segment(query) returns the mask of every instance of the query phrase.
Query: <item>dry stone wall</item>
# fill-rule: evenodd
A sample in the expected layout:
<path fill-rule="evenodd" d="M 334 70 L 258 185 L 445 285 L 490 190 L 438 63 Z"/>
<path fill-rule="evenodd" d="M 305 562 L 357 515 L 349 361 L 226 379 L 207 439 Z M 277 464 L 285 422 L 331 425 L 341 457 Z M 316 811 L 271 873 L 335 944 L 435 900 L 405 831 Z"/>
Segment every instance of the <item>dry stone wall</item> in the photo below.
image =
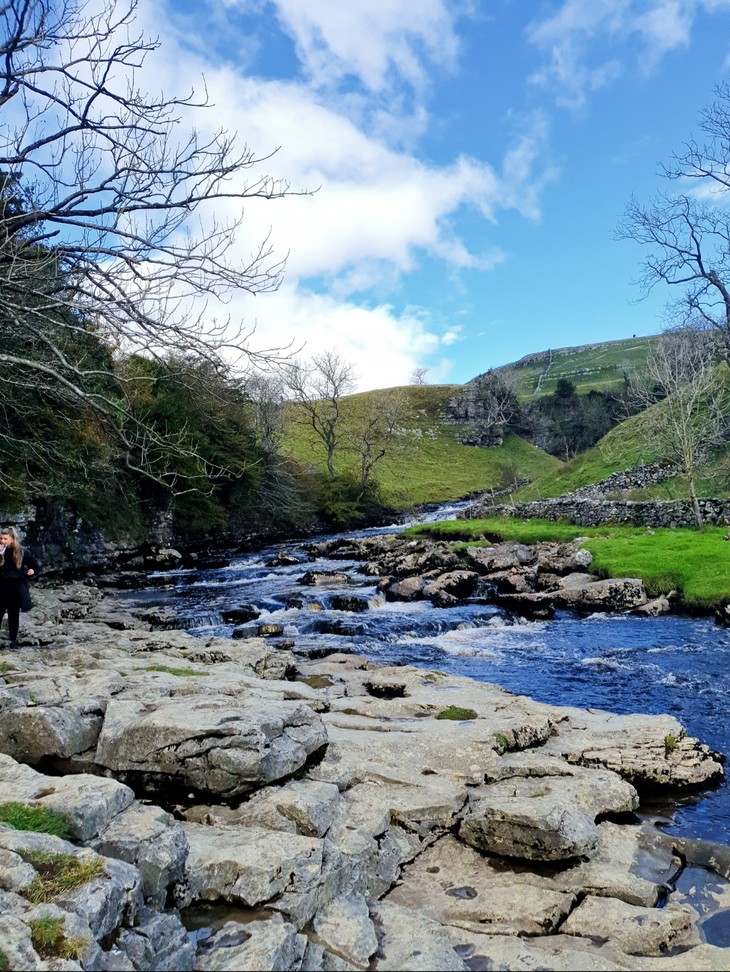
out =
<path fill-rule="evenodd" d="M 510 516 L 522 518 L 537 518 L 555 521 L 565 521 L 584 526 L 596 526 L 614 524 L 628 524 L 637 526 L 674 528 L 695 525 L 694 512 L 690 501 L 643 501 L 582 499 L 572 496 L 527 502 L 519 502 L 509 505 L 483 506 L 466 514 L 471 517 L 488 516 Z M 700 499 L 699 504 L 703 520 L 706 524 L 725 526 L 730 525 L 730 501 L 718 499 Z"/>

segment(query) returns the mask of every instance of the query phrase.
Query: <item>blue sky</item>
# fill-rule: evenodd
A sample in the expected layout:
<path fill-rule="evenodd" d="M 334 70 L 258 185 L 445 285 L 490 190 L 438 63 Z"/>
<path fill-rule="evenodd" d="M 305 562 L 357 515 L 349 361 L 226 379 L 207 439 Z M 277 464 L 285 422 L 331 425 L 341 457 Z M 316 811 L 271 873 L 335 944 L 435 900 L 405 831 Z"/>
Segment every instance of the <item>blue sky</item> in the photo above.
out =
<path fill-rule="evenodd" d="M 276 295 L 236 295 L 224 312 L 257 326 L 252 342 L 260 346 L 303 345 L 302 357 L 333 347 L 356 365 L 361 389 L 407 383 L 414 366 L 427 366 L 429 382 L 460 382 L 533 351 L 653 333 L 662 328 L 666 291 L 636 303 L 639 247 L 611 237 L 630 194 L 646 199 L 663 186 L 657 167 L 696 130 L 699 113 L 728 75 L 730 62 L 730 0 L 271 0 L 231 0 L 154 3 L 143 0 L 139 13 L 147 30 L 160 35 L 164 46 L 149 62 L 150 76 L 168 91 L 199 85 L 203 73 L 212 103 L 203 124 L 228 127 L 262 156 L 279 147 L 277 154 L 250 174 L 269 172 L 316 194 L 247 206 L 239 246 L 244 257 L 265 234 L 288 263 L 284 284 Z"/>

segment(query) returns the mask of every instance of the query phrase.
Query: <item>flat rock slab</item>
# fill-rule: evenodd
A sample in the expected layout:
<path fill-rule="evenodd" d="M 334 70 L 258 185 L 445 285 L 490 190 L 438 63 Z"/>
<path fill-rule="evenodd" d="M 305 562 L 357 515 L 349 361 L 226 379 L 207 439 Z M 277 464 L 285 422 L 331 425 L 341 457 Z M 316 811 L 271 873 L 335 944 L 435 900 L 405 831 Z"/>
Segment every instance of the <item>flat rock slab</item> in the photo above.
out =
<path fill-rule="evenodd" d="M 539 970 L 574 970 L 580 972 L 678 972 L 728 972 L 730 950 L 702 944 L 670 956 L 646 957 L 628 955 L 608 945 L 595 943 L 590 940 L 561 935 L 533 938 L 477 935 L 452 925 L 445 927 L 454 948 L 471 969 L 492 969 L 513 972 L 535 972 Z"/>
<path fill-rule="evenodd" d="M 587 897 L 568 918 L 560 930 L 561 934 L 589 938 L 595 942 L 608 944 L 629 955 L 658 956 L 676 946 L 689 942 L 693 922 L 698 916 L 690 907 L 670 903 L 663 909 L 651 909 L 634 906 L 614 899 Z"/>
<path fill-rule="evenodd" d="M 442 972 L 463 972 L 467 967 L 451 945 L 447 932 L 441 925 L 406 908 L 385 901 L 371 907 L 371 914 L 378 938 L 378 953 L 371 967 L 378 972 L 415 972 L 419 970 L 438 970 Z"/>
<path fill-rule="evenodd" d="M 556 890 L 549 877 L 528 871 L 514 872 L 493 859 L 486 857 L 448 835 L 425 851 L 406 868 L 400 882 L 387 896 L 385 900 L 424 915 L 443 924 L 454 924 L 480 934 L 537 935 L 554 933 L 573 907 L 576 899 L 574 895 Z"/>
<path fill-rule="evenodd" d="M 531 860 L 556 861 L 584 856 L 595 847 L 598 839 L 595 819 L 599 814 L 631 812 L 638 806 L 638 795 L 632 786 L 610 771 L 576 769 L 572 774 L 567 766 L 562 775 L 545 775 L 534 778 L 521 776 L 480 787 L 470 794 L 470 805 L 459 832 L 461 839 L 483 851 L 509 857 Z"/>
<path fill-rule="evenodd" d="M 158 699 L 149 703 L 138 701 L 113 701 L 108 707 L 95 758 L 97 763 L 118 773 L 143 773 L 160 780 L 168 779 L 199 790 L 232 797 L 292 773 L 302 766 L 310 755 L 327 743 L 327 734 L 320 717 L 304 704 L 272 701 L 253 695 L 238 699 L 200 696 Z"/>
<path fill-rule="evenodd" d="M 688 737 L 676 719 L 667 715 L 616 715 L 603 711 L 565 708 L 565 718 L 557 723 L 555 735 L 546 742 L 542 752 L 562 757 L 573 763 L 585 766 L 604 766 L 636 785 L 698 786 L 723 776 L 723 768 L 716 755 L 694 738 Z"/>

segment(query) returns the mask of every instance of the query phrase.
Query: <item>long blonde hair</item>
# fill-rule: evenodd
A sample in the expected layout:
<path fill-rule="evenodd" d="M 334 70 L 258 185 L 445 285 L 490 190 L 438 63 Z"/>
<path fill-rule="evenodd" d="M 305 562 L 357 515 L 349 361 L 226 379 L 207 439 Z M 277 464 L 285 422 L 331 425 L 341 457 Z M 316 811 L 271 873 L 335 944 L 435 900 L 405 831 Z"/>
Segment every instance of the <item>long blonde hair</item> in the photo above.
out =
<path fill-rule="evenodd" d="M 23 547 L 21 546 L 18 534 L 14 527 L 10 526 L 0 528 L 0 533 L 10 535 L 13 540 L 13 556 L 15 567 L 19 569 L 22 565 L 24 553 Z"/>

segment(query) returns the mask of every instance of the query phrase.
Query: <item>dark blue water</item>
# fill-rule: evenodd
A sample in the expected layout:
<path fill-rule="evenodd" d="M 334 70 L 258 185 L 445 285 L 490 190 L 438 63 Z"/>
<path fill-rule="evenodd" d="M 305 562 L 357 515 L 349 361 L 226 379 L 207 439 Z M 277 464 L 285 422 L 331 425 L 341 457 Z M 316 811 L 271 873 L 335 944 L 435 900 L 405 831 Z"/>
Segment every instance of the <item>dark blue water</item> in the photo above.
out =
<path fill-rule="evenodd" d="M 360 564 L 352 561 L 309 560 L 304 544 L 290 543 L 236 558 L 227 568 L 202 571 L 179 571 L 158 575 L 159 585 L 122 595 L 139 607 L 159 605 L 176 612 L 181 626 L 198 635 L 230 636 L 235 626 L 222 623 L 222 612 L 246 603 L 255 605 L 262 617 L 246 626 L 254 636 L 259 623 L 272 622 L 284 625 L 284 638 L 294 642 L 293 651 L 304 654 L 313 649 L 351 650 L 383 663 L 408 663 L 497 683 L 505 688 L 550 704 L 600 708 L 622 713 L 674 714 L 688 732 L 717 751 L 730 754 L 730 630 L 717 627 L 712 621 L 667 616 L 648 618 L 606 614 L 578 617 L 565 612 L 550 621 L 531 622 L 514 619 L 494 605 L 468 604 L 450 609 L 436 609 L 429 602 L 388 603 L 376 592 L 374 579 L 359 573 Z M 684 835 L 730 843 L 730 789 L 725 786 L 672 800 L 670 830 Z M 349 585 L 303 586 L 297 582 L 306 570 L 345 570 Z M 331 597 L 344 591 L 369 599 L 370 608 L 362 614 L 332 610 Z M 300 563 L 282 568 L 268 565 L 282 549 L 299 557 Z"/>

